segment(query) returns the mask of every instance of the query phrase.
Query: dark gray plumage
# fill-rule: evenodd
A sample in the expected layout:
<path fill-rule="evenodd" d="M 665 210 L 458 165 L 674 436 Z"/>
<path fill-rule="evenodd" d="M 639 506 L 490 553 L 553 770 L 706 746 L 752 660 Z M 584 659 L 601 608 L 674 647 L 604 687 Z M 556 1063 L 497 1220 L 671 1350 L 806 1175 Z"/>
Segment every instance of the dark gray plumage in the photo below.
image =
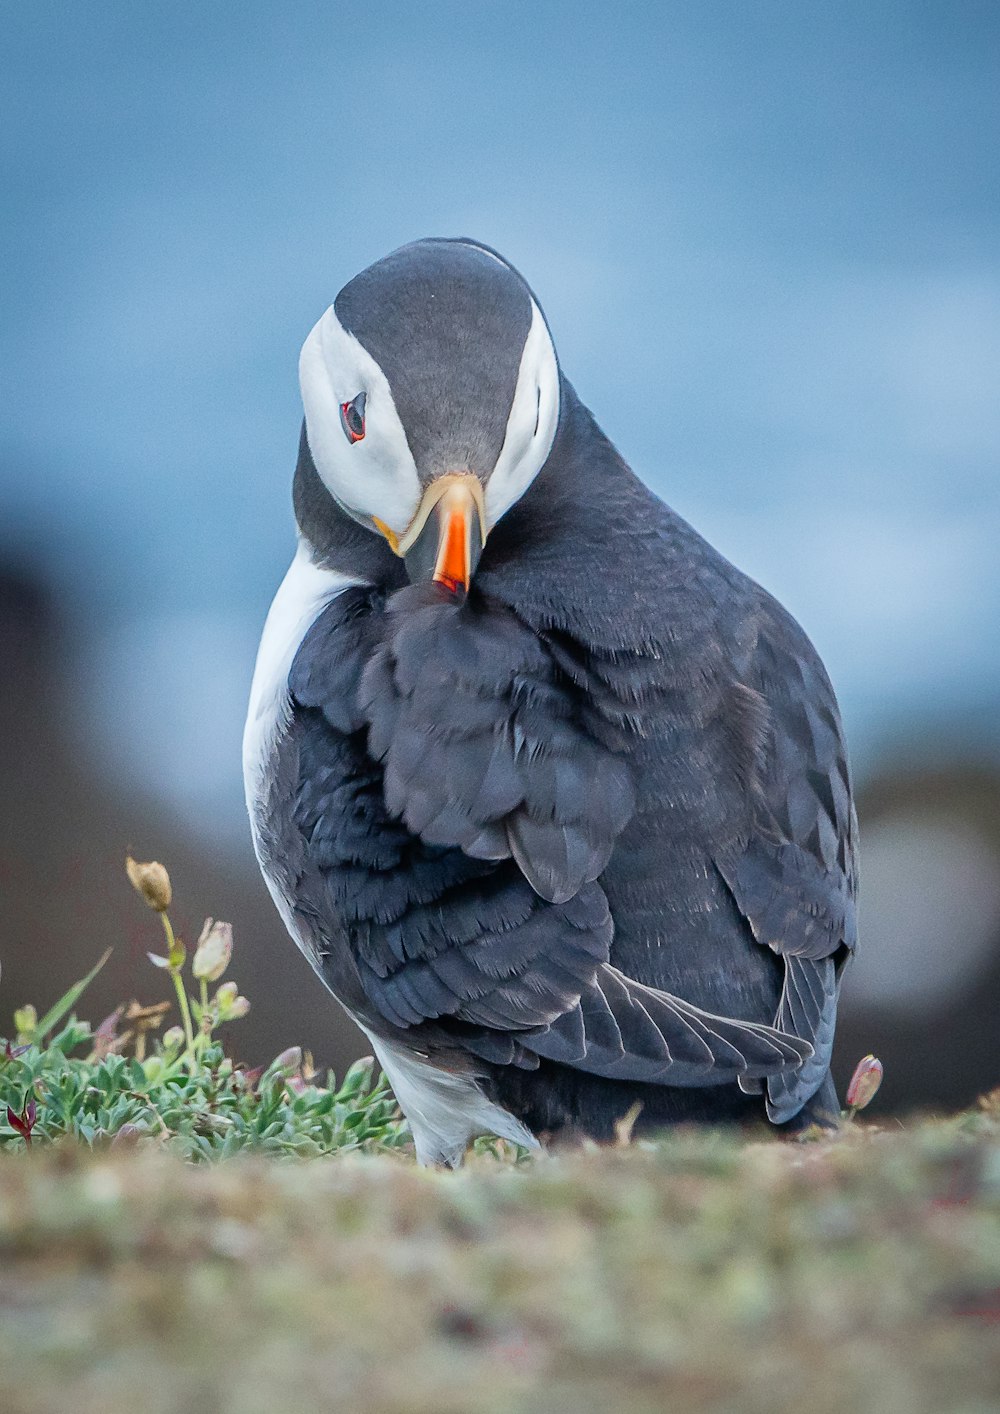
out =
<path fill-rule="evenodd" d="M 776 1123 L 835 1115 L 829 1072 L 840 970 L 855 942 L 855 823 L 842 730 L 833 691 L 809 639 L 777 602 L 724 559 L 636 479 L 563 378 L 558 431 L 543 470 L 491 532 L 466 599 L 433 584 L 410 585 L 386 543 L 340 510 L 322 484 L 303 436 L 294 494 L 298 519 L 318 561 L 365 582 L 333 599 L 304 636 L 289 673 L 290 716 L 270 766 L 257 846 L 327 984 L 369 1031 L 464 1076 L 536 1133 L 570 1128 L 604 1138 L 637 1098 L 643 1124 L 767 1115 Z M 531 308 L 521 277 L 491 258 L 484 311 L 482 252 L 466 242 L 407 247 L 380 282 L 378 265 L 345 288 L 336 310 L 388 373 L 418 465 L 434 476 L 459 444 L 485 479 L 497 455 Z M 476 373 L 449 386 L 440 339 L 456 328 L 463 348 L 490 329 L 492 386 L 509 385 L 506 404 L 476 415 Z M 425 294 L 434 285 L 446 318 L 420 335 L 421 374 L 407 370 L 408 257 Z M 430 399 L 451 413 L 427 416 Z"/>

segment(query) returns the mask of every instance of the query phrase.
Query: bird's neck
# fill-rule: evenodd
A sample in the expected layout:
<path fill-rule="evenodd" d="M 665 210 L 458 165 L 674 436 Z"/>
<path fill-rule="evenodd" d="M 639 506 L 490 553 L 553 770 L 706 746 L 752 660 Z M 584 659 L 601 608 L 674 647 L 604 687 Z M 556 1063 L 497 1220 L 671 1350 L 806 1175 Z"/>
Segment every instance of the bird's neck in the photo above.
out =
<path fill-rule="evenodd" d="M 656 557 L 664 519 L 673 515 L 636 477 L 567 381 L 563 381 L 559 429 L 550 456 L 532 485 L 492 532 L 476 577 L 481 589 L 513 607 L 520 616 L 539 628 L 557 627 L 595 644 L 619 647 L 648 640 L 656 587 L 650 579 L 651 558 Z"/>
<path fill-rule="evenodd" d="M 474 580 L 477 589 L 514 609 L 525 620 L 539 628 L 558 627 L 598 646 L 619 647 L 649 641 L 656 615 L 663 611 L 650 575 L 651 560 L 662 557 L 664 524 L 683 525 L 635 476 L 566 380 L 562 381 L 560 422 L 550 455 L 532 485 L 492 530 Z M 407 584 L 404 565 L 383 539 L 352 519 L 331 496 L 316 470 L 303 427 L 292 492 L 297 524 L 317 564 L 389 594 Z"/>

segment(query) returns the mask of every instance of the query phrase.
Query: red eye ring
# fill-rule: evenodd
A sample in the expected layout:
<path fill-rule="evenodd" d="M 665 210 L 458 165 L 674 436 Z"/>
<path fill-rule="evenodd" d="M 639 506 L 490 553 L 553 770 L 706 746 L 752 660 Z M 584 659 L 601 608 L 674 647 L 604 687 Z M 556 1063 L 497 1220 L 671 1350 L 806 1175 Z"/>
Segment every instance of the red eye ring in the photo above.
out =
<path fill-rule="evenodd" d="M 365 418 L 366 394 L 361 392 L 352 399 L 340 405 L 341 423 L 349 442 L 353 444 L 363 439 L 365 435 Z"/>

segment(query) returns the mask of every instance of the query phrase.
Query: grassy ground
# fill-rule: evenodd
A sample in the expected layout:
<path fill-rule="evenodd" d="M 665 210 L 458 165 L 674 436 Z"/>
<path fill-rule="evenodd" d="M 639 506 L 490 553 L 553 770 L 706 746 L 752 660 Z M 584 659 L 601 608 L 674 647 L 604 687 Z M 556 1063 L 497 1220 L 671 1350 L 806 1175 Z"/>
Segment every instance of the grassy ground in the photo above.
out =
<path fill-rule="evenodd" d="M 250 1003 L 229 980 L 233 929 L 208 920 L 192 952 L 173 934 L 170 881 L 162 865 L 127 863 L 131 883 L 156 915 L 166 953 L 150 955 L 167 1002 L 122 1005 L 96 1027 L 77 1019 L 74 1008 L 107 956 L 43 1014 L 21 1005 L 0 1044 L 0 1414 L 305 1414 L 343 1410 L 355 1414 L 552 1414 L 615 1410 L 772 1414 L 996 1414 L 1000 1409 L 1000 1090 L 967 1115 L 881 1127 L 854 1122 L 840 1136 L 790 1144 L 718 1132 L 675 1133 L 659 1141 L 527 1158 L 481 1144 L 458 1175 L 417 1170 L 392 1097 L 362 1062 L 336 1083 L 293 1046 L 259 1070 L 234 1064 L 223 1043 Z"/>
<path fill-rule="evenodd" d="M 134 1409 L 156 1414 L 300 1414 L 343 1409 L 355 1414 L 464 1414 L 468 1411 L 773 1411 L 984 1414 L 1000 1409 L 1000 1099 L 971 1115 L 898 1127 L 851 1126 L 843 1138 L 798 1144 L 754 1143 L 723 1134 L 677 1134 L 655 1145 L 567 1153 L 516 1164 L 479 1153 L 459 1175 L 421 1172 L 404 1153 L 300 1158 L 243 1157 L 200 1166 L 151 1148 L 91 1152 L 73 1143 L 0 1154 L 0 1408 L 7 1414 L 111 1414 Z"/>

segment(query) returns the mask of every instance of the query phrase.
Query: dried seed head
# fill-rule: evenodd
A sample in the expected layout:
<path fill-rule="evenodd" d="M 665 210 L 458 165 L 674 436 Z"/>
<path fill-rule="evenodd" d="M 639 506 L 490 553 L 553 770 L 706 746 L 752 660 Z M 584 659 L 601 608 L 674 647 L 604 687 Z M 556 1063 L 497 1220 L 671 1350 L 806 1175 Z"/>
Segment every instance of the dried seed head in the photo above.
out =
<path fill-rule="evenodd" d="M 130 856 L 126 858 L 126 871 L 129 879 L 136 891 L 151 908 L 160 913 L 164 912 L 170 907 L 172 896 L 171 884 L 167 871 L 163 865 L 155 861 L 139 863 Z"/>
<path fill-rule="evenodd" d="M 125 1019 L 130 1022 L 138 1029 L 146 1030 L 159 1027 L 165 1015 L 171 1008 L 172 1003 L 168 1001 L 161 1002 L 145 1006 L 134 999 L 129 1005 L 125 1013 Z"/>

